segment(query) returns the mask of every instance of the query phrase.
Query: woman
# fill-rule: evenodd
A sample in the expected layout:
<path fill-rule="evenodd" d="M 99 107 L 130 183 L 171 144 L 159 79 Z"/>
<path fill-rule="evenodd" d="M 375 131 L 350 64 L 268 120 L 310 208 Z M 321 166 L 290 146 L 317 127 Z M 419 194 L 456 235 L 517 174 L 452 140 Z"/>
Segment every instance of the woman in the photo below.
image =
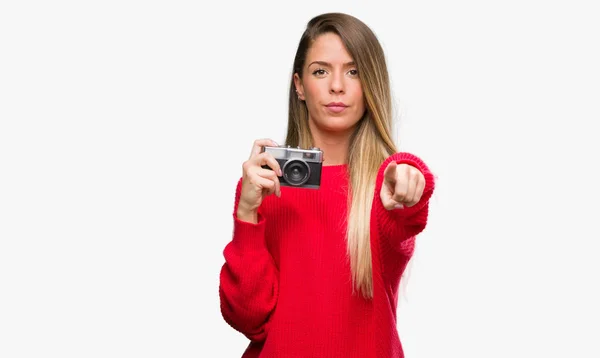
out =
<path fill-rule="evenodd" d="M 424 162 L 415 155 L 397 152 L 391 136 L 391 96 L 387 69 L 383 51 L 375 35 L 363 22 L 347 14 L 329 13 L 314 17 L 308 24 L 297 49 L 290 88 L 287 145 L 303 148 L 319 147 L 325 155 L 318 190 L 281 185 L 281 168 L 276 159 L 261 148 L 278 145 L 273 140 L 265 139 L 255 141 L 249 160 L 243 164 L 243 175 L 237 186 L 233 215 L 234 225 L 233 237 L 224 250 L 225 263 L 220 274 L 221 311 L 225 320 L 251 341 L 242 357 L 378 357 L 404 357 L 396 326 L 397 295 L 400 278 L 412 254 L 415 236 L 425 228 L 428 214 L 428 202 L 434 189 L 433 176 Z"/>

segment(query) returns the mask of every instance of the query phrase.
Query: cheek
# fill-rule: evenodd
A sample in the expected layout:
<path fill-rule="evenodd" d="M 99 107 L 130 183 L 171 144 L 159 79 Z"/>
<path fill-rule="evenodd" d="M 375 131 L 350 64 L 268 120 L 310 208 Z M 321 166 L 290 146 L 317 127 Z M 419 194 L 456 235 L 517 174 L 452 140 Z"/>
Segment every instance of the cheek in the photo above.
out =
<path fill-rule="evenodd" d="M 306 93 L 313 101 L 318 99 L 320 95 L 320 89 L 316 84 L 313 83 L 305 85 Z"/>
<path fill-rule="evenodd" d="M 365 105 L 364 100 L 363 93 L 361 88 L 357 88 L 352 95 L 353 98 L 357 108 L 365 109 L 364 108 Z"/>

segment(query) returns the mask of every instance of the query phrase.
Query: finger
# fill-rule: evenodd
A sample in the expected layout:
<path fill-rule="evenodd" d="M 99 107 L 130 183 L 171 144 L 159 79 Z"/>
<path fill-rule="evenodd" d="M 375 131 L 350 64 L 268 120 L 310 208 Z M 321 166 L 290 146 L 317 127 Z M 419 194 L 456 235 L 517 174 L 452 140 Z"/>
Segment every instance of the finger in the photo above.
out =
<path fill-rule="evenodd" d="M 407 187 L 407 183 L 405 181 L 401 181 L 399 180 L 396 184 L 394 190 L 394 194 L 391 198 L 397 202 L 402 204 L 406 202 Z"/>
<path fill-rule="evenodd" d="M 272 170 L 279 176 L 282 176 L 282 172 L 279 164 L 275 158 L 269 153 L 264 152 L 257 155 L 253 158 L 254 163 L 259 166 L 261 167 L 265 165 L 266 165 Z"/>
<path fill-rule="evenodd" d="M 390 210 L 394 209 L 395 205 L 399 204 L 393 200 L 390 195 L 382 195 L 381 198 L 382 205 L 386 210 Z"/>
<path fill-rule="evenodd" d="M 274 171 L 267 169 L 261 168 L 255 173 L 258 175 L 264 178 L 266 178 L 274 182 L 275 184 L 275 193 L 279 198 L 281 194 L 280 186 L 280 182 L 279 179 L 277 175 Z"/>
<path fill-rule="evenodd" d="M 255 184 L 258 188 L 262 189 L 268 195 L 272 194 L 275 190 L 275 183 L 271 180 L 260 176 L 255 174 L 251 176 L 251 182 Z"/>
<path fill-rule="evenodd" d="M 385 182 L 389 184 L 393 187 L 396 182 L 397 175 L 396 174 L 397 162 L 393 161 L 389 163 L 384 172 L 384 178 Z"/>
<path fill-rule="evenodd" d="M 395 208 L 400 204 L 392 199 L 392 194 L 393 194 L 390 190 L 390 189 L 385 186 L 384 185 L 381 189 L 380 196 L 381 202 L 383 207 L 387 210 L 391 210 Z"/>
<path fill-rule="evenodd" d="M 385 202 L 382 201 L 383 206 L 388 210 L 392 210 L 400 208 L 403 208 L 403 205 L 394 200 L 390 198 L 389 198 L 385 200 Z"/>
<path fill-rule="evenodd" d="M 414 200 L 415 204 L 419 202 L 421 200 L 424 190 L 426 183 L 425 179 L 421 176 L 418 180 L 415 192 L 415 196 Z"/>
<path fill-rule="evenodd" d="M 278 144 L 274 141 L 268 138 L 264 138 L 266 139 L 259 139 L 254 142 L 253 145 L 250 157 L 251 158 L 261 153 L 262 151 L 262 147 L 267 146 L 278 146 Z"/>
<path fill-rule="evenodd" d="M 413 174 L 409 174 L 409 177 L 407 181 L 407 193 L 405 199 L 405 206 L 410 207 L 412 206 L 417 203 L 414 201 L 416 188 L 418 180 L 417 176 Z"/>
<path fill-rule="evenodd" d="M 423 174 L 417 169 L 411 166 L 407 172 L 409 183 L 406 201 L 407 206 L 411 207 L 417 204 L 421 198 L 424 189 L 425 183 Z"/>
<path fill-rule="evenodd" d="M 408 190 L 408 183 L 406 171 L 401 167 L 397 174 L 397 180 L 394 187 L 394 194 L 391 198 L 401 204 L 405 203 Z"/>
<path fill-rule="evenodd" d="M 393 200 L 390 200 L 389 204 L 388 205 L 387 210 L 402 209 L 404 208 L 404 205 Z"/>

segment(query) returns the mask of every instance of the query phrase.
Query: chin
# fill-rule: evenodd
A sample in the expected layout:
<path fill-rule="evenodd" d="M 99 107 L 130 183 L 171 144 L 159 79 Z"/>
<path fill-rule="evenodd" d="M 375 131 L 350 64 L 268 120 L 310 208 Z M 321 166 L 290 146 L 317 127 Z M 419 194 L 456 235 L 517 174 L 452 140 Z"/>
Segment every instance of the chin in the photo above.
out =
<path fill-rule="evenodd" d="M 328 132 L 345 132 L 353 129 L 360 120 L 360 118 L 352 118 L 355 117 L 352 112 L 342 116 L 334 116 L 320 112 L 320 116 L 309 116 L 309 121 L 313 122 L 313 125 L 320 130 Z"/>
<path fill-rule="evenodd" d="M 317 127 L 325 131 L 332 132 L 345 132 L 351 130 L 355 127 L 356 123 L 350 123 L 347 121 L 341 121 L 327 120 L 323 122 L 317 123 Z"/>

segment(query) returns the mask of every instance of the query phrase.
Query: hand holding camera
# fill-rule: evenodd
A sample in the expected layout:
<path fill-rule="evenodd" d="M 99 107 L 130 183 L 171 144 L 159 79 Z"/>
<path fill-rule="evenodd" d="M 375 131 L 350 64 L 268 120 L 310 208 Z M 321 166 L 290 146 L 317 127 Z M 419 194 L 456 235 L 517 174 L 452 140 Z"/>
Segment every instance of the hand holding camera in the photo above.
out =
<path fill-rule="evenodd" d="M 317 189 L 320 185 L 322 162 L 322 152 L 317 148 L 305 149 L 285 147 L 280 146 L 272 140 L 268 139 L 255 140 L 249 159 L 242 164 L 243 171 L 241 193 L 237 211 L 237 215 L 240 220 L 257 223 L 257 211 L 263 200 L 267 195 L 276 194 L 279 198 L 281 194 L 280 185 Z"/>
<path fill-rule="evenodd" d="M 277 143 L 269 139 L 261 139 L 255 141 L 249 159 L 242 164 L 243 169 L 241 193 L 238 206 L 237 215 L 240 220 L 257 223 L 257 210 L 265 196 L 272 194 L 276 194 L 279 198 L 280 194 L 280 185 L 277 173 L 282 173 L 278 163 L 271 154 L 263 152 L 262 149 L 266 145 L 277 146 Z M 264 169 L 264 165 L 267 165 L 274 170 Z"/>

